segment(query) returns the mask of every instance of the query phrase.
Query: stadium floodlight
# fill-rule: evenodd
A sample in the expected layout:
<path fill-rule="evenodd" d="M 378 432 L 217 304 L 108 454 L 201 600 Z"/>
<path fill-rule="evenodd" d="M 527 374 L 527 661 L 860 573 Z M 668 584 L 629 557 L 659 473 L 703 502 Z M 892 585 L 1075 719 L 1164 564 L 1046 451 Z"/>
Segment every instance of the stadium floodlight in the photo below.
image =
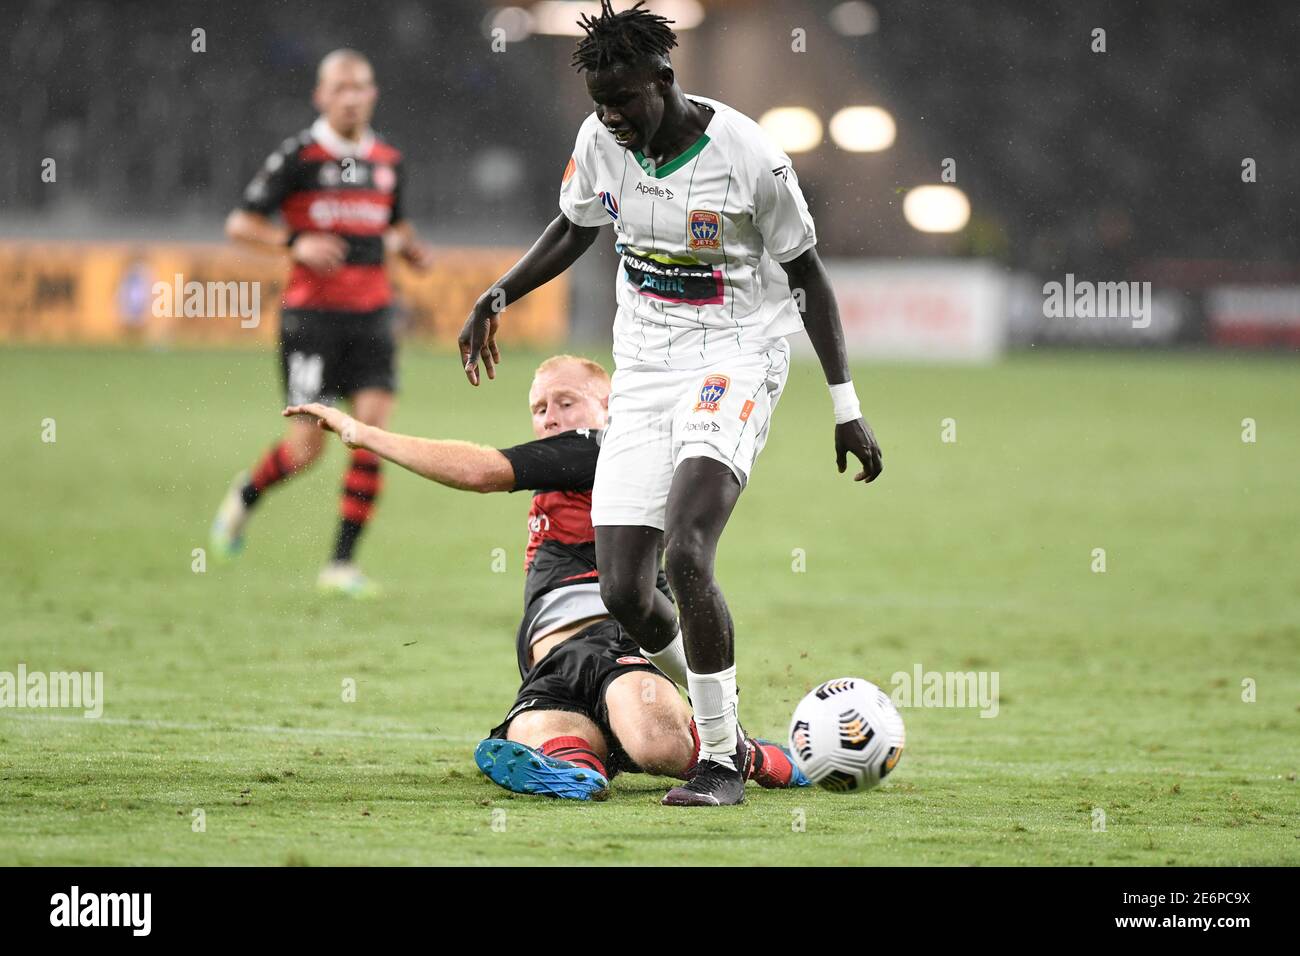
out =
<path fill-rule="evenodd" d="M 526 9 L 516 6 L 509 6 L 492 10 L 483 18 L 484 34 L 490 37 L 495 36 L 495 31 L 500 30 L 502 39 L 510 43 L 519 42 L 528 38 L 533 31 L 533 17 Z"/>
<path fill-rule="evenodd" d="M 759 124 L 782 150 L 791 154 L 810 151 L 821 143 L 823 136 L 823 128 L 820 118 L 812 111 L 802 107 L 779 107 L 767 111 L 759 118 Z"/>
<path fill-rule="evenodd" d="M 493 145 L 477 153 L 470 167 L 470 177 L 480 195 L 491 200 L 504 200 L 521 186 L 527 171 L 524 159 L 514 149 Z"/>
<path fill-rule="evenodd" d="M 911 226 L 921 232 L 934 233 L 954 233 L 964 228 L 970 219 L 970 204 L 964 192 L 952 185 L 925 185 L 913 189 L 904 197 L 903 208 L 904 216 Z"/>
<path fill-rule="evenodd" d="M 893 145 L 896 135 L 896 126 L 892 115 L 882 108 L 873 106 L 853 106 L 840 109 L 830 120 L 829 129 L 833 141 L 842 149 L 853 152 L 880 152 Z"/>
<path fill-rule="evenodd" d="M 837 5 L 829 12 L 829 20 L 833 29 L 842 36 L 865 36 L 876 32 L 879 24 L 879 16 L 874 6 L 862 0 L 848 0 Z"/>
<path fill-rule="evenodd" d="M 540 0 L 528 9 L 532 22 L 532 33 L 561 36 L 582 36 L 584 32 L 578 22 L 582 15 L 599 16 L 602 4 L 586 0 Z M 651 0 L 645 8 L 652 12 L 664 16 L 673 21 L 672 28 L 677 34 L 696 27 L 704 20 L 705 12 L 703 6 L 696 0 Z M 635 0 L 614 3 L 615 11 L 633 7 Z"/>

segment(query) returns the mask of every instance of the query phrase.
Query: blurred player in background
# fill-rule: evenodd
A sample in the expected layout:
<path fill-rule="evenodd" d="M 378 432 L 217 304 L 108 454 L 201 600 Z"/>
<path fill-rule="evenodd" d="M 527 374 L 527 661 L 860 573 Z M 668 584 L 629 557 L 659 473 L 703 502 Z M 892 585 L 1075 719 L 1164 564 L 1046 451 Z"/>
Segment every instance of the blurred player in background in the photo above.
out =
<path fill-rule="evenodd" d="M 528 396 L 535 440 L 502 450 L 461 441 L 434 440 L 396 434 L 356 422 L 341 411 L 315 403 L 284 409 L 335 432 L 350 448 L 365 448 L 432 481 L 457 489 L 481 492 L 534 490 L 528 521 L 524 616 L 515 638 L 521 685 L 507 716 L 476 749 L 476 765 L 494 782 L 515 792 L 578 799 L 603 799 L 611 776 L 624 769 L 684 777 L 697 760 L 699 742 L 689 709 L 669 679 L 642 655 L 635 640 L 613 619 L 602 602 L 590 513 L 591 497 L 610 386 L 609 374 L 598 364 L 576 356 L 562 355 L 545 360 L 538 368 Z M 766 741 L 749 740 L 754 755 L 748 776 L 766 789 L 808 785 L 785 749 Z M 655 585 L 671 601 L 662 571 Z"/>
<path fill-rule="evenodd" d="M 683 93 L 667 55 L 677 42 L 665 18 L 636 7 L 616 13 L 606 0 L 598 17 L 582 16 L 583 37 L 573 57 L 596 109 L 581 126 L 559 190 L 560 214 L 519 262 L 482 296 L 461 331 L 460 348 L 470 382 L 477 385 L 480 358 L 491 378 L 499 353 L 495 341 L 499 310 L 566 270 L 592 245 L 602 225 L 613 222 L 620 260 L 609 425 L 594 484 L 592 512 L 603 601 L 665 673 L 684 671 L 702 748 L 686 782 L 663 797 L 667 805 L 712 806 L 740 803 L 752 751 L 738 725 L 733 622 L 713 573 L 718 542 L 764 443 L 790 367 L 786 335 L 806 330 L 826 376 L 834 407 L 834 448 L 840 472 L 852 453 L 864 466 L 855 479 L 870 482 L 882 471 L 880 447 L 858 410 L 835 299 L 816 249 L 816 230 L 789 159 L 752 120 L 718 100 Z M 661 553 L 681 613 L 655 586 Z"/>
<path fill-rule="evenodd" d="M 389 307 L 392 295 L 384 265 L 385 253 L 398 255 L 420 270 L 431 267 L 431 255 L 402 214 L 402 154 L 376 137 L 369 125 L 378 95 L 370 61 L 356 51 L 341 48 L 327 55 L 319 65 L 313 101 L 320 115 L 310 128 L 289 139 L 268 160 L 246 189 L 242 206 L 231 213 L 226 224 L 227 237 L 263 250 L 288 253 L 292 263 L 283 298 L 279 353 L 288 404 L 347 399 L 357 421 L 386 426 L 393 408 L 396 385 L 396 343 Z M 323 448 L 322 434 L 313 422 L 294 419 L 285 435 L 249 471 L 238 474 L 218 510 L 210 534 L 216 555 L 230 558 L 242 550 L 246 524 L 263 493 L 313 463 Z M 369 521 L 382 486 L 379 458 L 366 450 L 353 450 L 342 488 L 340 526 L 332 559 L 319 574 L 320 589 L 362 598 L 377 590 L 352 560 L 358 539 Z M 270 220 L 278 210 L 283 226 Z"/>

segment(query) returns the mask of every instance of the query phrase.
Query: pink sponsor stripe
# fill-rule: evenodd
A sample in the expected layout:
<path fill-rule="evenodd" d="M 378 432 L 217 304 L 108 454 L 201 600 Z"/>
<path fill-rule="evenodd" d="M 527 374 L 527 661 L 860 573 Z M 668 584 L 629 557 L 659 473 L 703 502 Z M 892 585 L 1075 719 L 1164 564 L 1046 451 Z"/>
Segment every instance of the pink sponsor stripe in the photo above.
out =
<path fill-rule="evenodd" d="M 715 304 L 723 304 L 724 300 L 723 284 L 721 274 L 718 270 L 714 270 L 713 275 L 715 279 L 716 287 L 715 295 L 709 298 L 702 299 L 698 298 L 681 298 L 671 297 L 641 288 L 637 290 L 639 294 L 662 301 L 673 303 L 698 305 Z"/>

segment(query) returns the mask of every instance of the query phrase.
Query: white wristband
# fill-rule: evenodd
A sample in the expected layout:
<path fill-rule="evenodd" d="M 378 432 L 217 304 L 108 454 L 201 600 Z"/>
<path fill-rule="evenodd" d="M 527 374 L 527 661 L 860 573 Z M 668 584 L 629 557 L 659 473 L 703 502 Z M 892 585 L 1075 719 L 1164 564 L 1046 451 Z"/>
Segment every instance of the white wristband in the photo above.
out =
<path fill-rule="evenodd" d="M 833 403 L 835 421 L 837 425 L 858 420 L 861 416 L 860 405 L 852 381 L 839 384 L 830 385 L 829 388 Z"/>

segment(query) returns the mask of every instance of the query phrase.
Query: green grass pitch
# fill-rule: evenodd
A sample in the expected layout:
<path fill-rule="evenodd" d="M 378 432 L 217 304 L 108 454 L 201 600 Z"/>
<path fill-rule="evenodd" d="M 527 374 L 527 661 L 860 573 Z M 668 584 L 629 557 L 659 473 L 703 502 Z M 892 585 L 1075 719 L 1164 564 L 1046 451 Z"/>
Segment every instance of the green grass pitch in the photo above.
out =
<path fill-rule="evenodd" d="M 887 686 L 894 671 L 996 671 L 1002 696 L 996 718 L 968 708 L 905 708 L 909 746 L 885 785 L 865 795 L 750 790 L 743 807 L 686 811 L 658 806 L 667 780 L 625 775 L 606 804 L 561 803 L 508 795 L 476 772 L 471 749 L 513 700 L 526 497 L 451 493 L 391 467 L 385 496 L 359 557 L 388 593 L 379 604 L 320 600 L 312 584 L 334 535 L 342 450 L 264 500 L 239 563 L 191 570 L 225 484 L 278 434 L 278 392 L 270 354 L 0 349 L 4 507 L 0 514 L 0 671 L 103 671 L 107 704 L 99 721 L 56 710 L 0 709 L 0 864 L 1298 864 L 1300 851 L 1300 379 L 1293 360 L 1196 356 L 1025 355 L 991 368 L 859 366 L 854 379 L 886 454 L 883 480 L 867 489 L 834 472 L 829 399 L 814 363 L 795 366 L 767 448 L 723 542 L 718 573 L 736 619 L 743 719 L 751 732 L 782 737 L 795 701 L 819 680 L 857 674 Z M 530 438 L 524 400 L 535 356 L 508 351 L 498 380 L 473 393 L 449 357 L 406 351 L 398 430 L 505 445 Z M 1242 442 L 1244 418 L 1255 419 L 1258 440 Z M 955 419 L 956 442 L 940 441 L 945 418 Z M 1105 548 L 1106 572 L 1093 573 L 1095 548 Z M 342 683 L 356 680 L 356 702 L 343 702 Z M 42 442 L 43 420 L 54 419 L 55 442 Z"/>

